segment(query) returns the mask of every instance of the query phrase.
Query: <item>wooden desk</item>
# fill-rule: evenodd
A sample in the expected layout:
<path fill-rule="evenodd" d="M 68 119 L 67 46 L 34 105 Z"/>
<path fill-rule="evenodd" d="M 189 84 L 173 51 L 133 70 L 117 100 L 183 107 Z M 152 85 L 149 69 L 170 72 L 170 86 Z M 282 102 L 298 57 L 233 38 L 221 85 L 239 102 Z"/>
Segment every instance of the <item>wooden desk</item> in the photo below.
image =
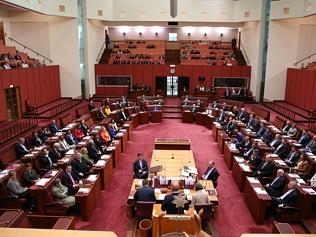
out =
<path fill-rule="evenodd" d="M 225 141 L 224 146 L 224 159 L 227 166 L 231 171 L 233 164 L 233 158 L 234 156 L 238 156 L 240 153 L 233 143 L 232 143 L 229 141 Z"/>
<path fill-rule="evenodd" d="M 251 176 L 252 175 L 252 171 L 251 169 L 246 162 L 242 157 L 234 156 L 233 159 L 232 171 L 232 175 L 240 191 L 243 192 L 244 188 L 245 181 L 247 176 Z"/>
<path fill-rule="evenodd" d="M 125 129 L 120 129 L 116 136 L 116 140 L 120 140 L 121 146 L 121 152 L 124 153 L 125 151 L 126 146 L 128 138 L 127 140 L 127 130 Z"/>
<path fill-rule="evenodd" d="M 198 112 L 197 114 L 196 112 L 195 118 L 196 124 L 205 126 L 206 122 L 206 120 L 207 114 L 204 112 Z"/>
<path fill-rule="evenodd" d="M 217 138 L 219 130 L 222 130 L 222 125 L 221 127 L 220 123 L 216 122 L 213 122 L 212 130 L 212 134 L 214 138 L 215 141 L 217 141 Z"/>
<path fill-rule="evenodd" d="M 43 148 L 49 148 L 49 146 L 48 145 L 44 145 L 40 147 L 37 147 L 31 151 L 23 157 L 21 158 L 21 162 L 24 163 L 31 163 L 33 168 L 36 170 L 39 170 L 40 168 L 40 162 L 39 157 L 40 159 L 41 152 Z"/>
<path fill-rule="evenodd" d="M 189 139 L 184 139 L 160 138 L 156 138 L 155 141 L 155 149 L 158 150 L 190 150 L 191 140 Z"/>
<path fill-rule="evenodd" d="M 100 198 L 101 194 L 101 185 L 100 176 L 96 174 L 96 178 L 95 181 L 90 181 L 89 183 L 82 185 L 82 186 L 75 195 L 76 201 L 80 206 L 80 210 L 82 219 L 86 221 L 90 219 L 92 215 L 95 208 L 96 208 Z M 83 190 L 87 190 L 84 193 Z M 88 180 L 89 176 L 88 178 L 85 180 Z"/>
<path fill-rule="evenodd" d="M 184 165 L 192 167 L 196 167 L 195 164 L 193 153 L 191 150 L 153 150 L 153 152 L 150 167 L 161 165 L 165 168 L 164 169 L 163 171 L 157 173 L 158 176 L 172 176 L 177 177 L 181 176 L 182 170 Z"/>
<path fill-rule="evenodd" d="M 230 141 L 230 137 L 229 136 L 225 131 L 221 130 L 219 132 L 218 130 L 217 138 L 217 142 L 219 149 L 222 155 L 224 152 L 224 144 L 226 141 Z"/>
<path fill-rule="evenodd" d="M 246 179 L 244 189 L 244 198 L 247 205 L 257 225 L 258 224 L 263 224 L 264 222 L 267 208 L 271 206 L 271 199 L 270 197 L 261 184 L 258 179 L 257 179 L 250 177 L 246 177 Z M 259 193 L 256 189 L 260 190 L 263 194 Z"/>
<path fill-rule="evenodd" d="M 114 140 L 111 144 L 106 150 L 106 154 L 110 154 L 112 155 L 112 159 L 113 163 L 112 161 L 113 168 L 117 168 L 116 167 L 121 157 L 121 140 Z"/>
<path fill-rule="evenodd" d="M 140 113 L 135 113 L 131 115 L 130 114 L 131 125 L 134 129 L 135 128 L 139 125 L 140 116 Z"/>
<path fill-rule="evenodd" d="M 189 111 L 183 111 L 182 114 L 182 122 L 185 123 L 193 123 L 194 117 L 194 116 L 193 112 Z"/>
<path fill-rule="evenodd" d="M 273 224 L 272 234 L 273 233 L 290 234 L 295 234 L 294 230 L 291 227 L 288 223 L 279 223 L 274 221 Z"/>
<path fill-rule="evenodd" d="M 131 121 L 126 121 L 128 122 L 124 123 L 123 127 L 121 128 L 126 129 L 127 133 L 127 140 L 130 140 L 131 139 L 132 131 Z"/>
<path fill-rule="evenodd" d="M 140 125 L 144 124 L 148 124 L 149 120 L 149 113 L 146 111 L 142 111 L 138 114 L 140 114 L 139 123 Z"/>
<path fill-rule="evenodd" d="M 97 237 L 117 237 L 117 236 L 114 232 L 106 231 L 91 231 L 69 230 L 61 230 L 43 229 L 39 229 L 17 228 L 0 228 L 0 236 L 3 237 L 22 237 L 20 236 L 27 237 L 54 237 L 58 236 L 69 237 L 92 237 L 90 236 Z"/>
<path fill-rule="evenodd" d="M 162 121 L 162 111 L 160 110 L 158 111 L 152 111 L 150 112 L 151 118 L 151 122 L 154 123 L 161 123 Z"/>
<path fill-rule="evenodd" d="M 205 126 L 210 129 L 212 129 L 212 125 L 215 118 L 213 118 L 215 117 L 211 115 L 207 115 L 205 119 Z"/>
<path fill-rule="evenodd" d="M 98 174 L 100 175 L 101 185 L 102 190 L 108 189 L 110 180 L 112 174 L 113 166 L 113 158 L 112 154 L 109 155 L 105 155 L 101 156 L 101 160 L 94 164 L 93 169 L 94 174 Z"/>

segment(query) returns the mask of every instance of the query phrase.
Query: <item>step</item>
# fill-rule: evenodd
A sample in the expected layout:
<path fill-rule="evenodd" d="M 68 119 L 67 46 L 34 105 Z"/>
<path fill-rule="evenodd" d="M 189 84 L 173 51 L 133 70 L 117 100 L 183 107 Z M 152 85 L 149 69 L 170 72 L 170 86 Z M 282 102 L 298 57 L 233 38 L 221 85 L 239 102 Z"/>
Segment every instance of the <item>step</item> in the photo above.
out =
<path fill-rule="evenodd" d="M 176 108 L 181 109 L 181 106 L 177 105 L 164 105 L 164 108 Z"/>
<path fill-rule="evenodd" d="M 163 113 L 182 113 L 182 109 L 180 108 L 163 108 Z"/>
<path fill-rule="evenodd" d="M 162 118 L 169 119 L 182 119 L 182 113 L 163 113 L 163 114 Z"/>

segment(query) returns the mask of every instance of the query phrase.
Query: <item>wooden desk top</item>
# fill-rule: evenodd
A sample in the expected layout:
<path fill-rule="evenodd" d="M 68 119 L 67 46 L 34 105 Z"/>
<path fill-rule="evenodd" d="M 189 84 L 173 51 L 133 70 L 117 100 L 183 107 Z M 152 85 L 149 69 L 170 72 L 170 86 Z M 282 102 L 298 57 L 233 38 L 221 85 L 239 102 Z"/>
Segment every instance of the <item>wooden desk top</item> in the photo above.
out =
<path fill-rule="evenodd" d="M 44 237 L 42 236 L 51 237 L 59 236 L 68 237 L 91 237 L 89 236 L 98 237 L 117 237 L 117 236 L 114 232 L 106 231 L 90 231 L 68 230 L 64 230 L 42 229 L 20 228 L 0 228 L 0 237 L 21 237 L 19 236 L 28 237 Z"/>
<path fill-rule="evenodd" d="M 316 234 L 242 234 L 241 237 L 316 237 Z"/>
<path fill-rule="evenodd" d="M 176 177 L 181 176 L 182 170 L 184 165 L 196 168 L 192 150 L 153 150 L 153 152 L 150 167 L 161 165 L 163 166 L 163 170 L 156 175 L 161 176 L 174 176 Z"/>
<path fill-rule="evenodd" d="M 155 140 L 155 144 L 182 144 L 190 145 L 191 144 L 191 140 L 189 139 L 182 139 L 166 138 L 156 138 Z"/>

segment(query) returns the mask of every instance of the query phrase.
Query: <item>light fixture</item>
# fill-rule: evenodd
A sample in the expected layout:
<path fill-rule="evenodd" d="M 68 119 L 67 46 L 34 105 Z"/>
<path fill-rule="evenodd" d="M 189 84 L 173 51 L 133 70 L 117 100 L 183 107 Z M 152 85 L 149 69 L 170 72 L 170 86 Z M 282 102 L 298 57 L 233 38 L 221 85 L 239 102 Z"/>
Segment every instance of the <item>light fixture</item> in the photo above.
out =
<path fill-rule="evenodd" d="M 208 36 L 207 35 L 207 33 L 204 33 L 204 37 Z"/>
<path fill-rule="evenodd" d="M 123 32 L 123 36 L 126 36 L 126 32 Z"/>
<path fill-rule="evenodd" d="M 142 34 L 142 32 L 139 32 L 140 37 Z"/>
<path fill-rule="evenodd" d="M 188 34 L 188 37 L 192 35 L 191 34 L 190 32 L 186 34 Z"/>
<path fill-rule="evenodd" d="M 156 32 L 155 35 L 158 36 L 158 32 Z"/>

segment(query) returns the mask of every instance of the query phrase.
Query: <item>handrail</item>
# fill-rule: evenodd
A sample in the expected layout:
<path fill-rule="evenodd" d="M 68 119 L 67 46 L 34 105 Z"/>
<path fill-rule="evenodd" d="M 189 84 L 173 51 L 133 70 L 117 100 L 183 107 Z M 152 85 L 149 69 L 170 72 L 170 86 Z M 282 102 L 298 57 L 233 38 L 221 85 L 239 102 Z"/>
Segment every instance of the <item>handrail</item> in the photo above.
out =
<path fill-rule="evenodd" d="M 96 63 L 99 63 L 99 59 L 100 60 L 105 47 L 105 42 L 103 42 L 99 51 L 96 61 Z"/>
<path fill-rule="evenodd" d="M 296 121 L 296 115 L 295 113 L 291 111 L 287 108 L 283 106 L 270 101 L 271 102 L 264 102 L 263 104 L 279 113 L 284 116 L 294 121 Z"/>
<path fill-rule="evenodd" d="M 313 56 L 316 55 L 316 52 L 313 53 L 298 61 L 293 64 L 295 65 L 296 67 L 298 63 L 302 62 L 307 59 L 308 59 Z"/>
<path fill-rule="evenodd" d="M 52 60 L 46 56 L 41 53 L 40 53 L 37 51 L 27 46 L 21 42 L 11 37 L 8 37 L 8 39 L 15 42 L 20 45 L 25 49 L 27 49 L 31 51 L 37 55 L 38 56 L 40 56 L 47 60 L 51 63 L 54 61 Z"/>
<path fill-rule="evenodd" d="M 243 54 L 247 65 L 250 65 L 250 61 L 247 55 L 247 53 L 241 41 L 240 40 L 241 49 L 243 50 L 241 50 Z"/>

